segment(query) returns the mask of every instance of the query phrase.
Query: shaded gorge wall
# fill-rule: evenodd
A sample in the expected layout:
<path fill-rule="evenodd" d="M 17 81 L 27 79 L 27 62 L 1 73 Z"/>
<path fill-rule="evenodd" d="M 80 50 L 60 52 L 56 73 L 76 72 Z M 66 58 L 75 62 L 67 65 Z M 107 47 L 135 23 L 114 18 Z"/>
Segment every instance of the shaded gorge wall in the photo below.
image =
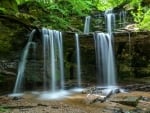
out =
<path fill-rule="evenodd" d="M 4 18 L 0 18 L 0 92 L 8 91 L 12 91 L 12 89 L 14 86 L 14 84 L 16 77 L 17 70 L 18 64 L 22 50 L 26 43 L 27 42 L 30 31 L 30 30 L 24 27 L 16 22 L 15 21 Z"/>
<path fill-rule="evenodd" d="M 136 83 L 136 79 L 139 79 L 138 81 L 141 82 L 149 82 L 149 78 L 143 79 L 140 78 L 149 77 L 150 77 L 150 47 L 149 49 L 150 41 L 150 32 L 128 32 L 126 33 L 119 33 L 115 34 L 115 50 L 117 62 L 118 75 L 118 79 L 126 81 L 125 80 L 129 81 L 133 83 L 135 81 Z"/>
<path fill-rule="evenodd" d="M 150 41 L 150 32 L 129 32 L 126 31 L 122 32 L 116 32 L 113 34 L 114 38 L 114 47 L 116 63 L 117 71 L 117 75 L 118 83 L 130 83 L 139 82 L 149 82 L 150 78 L 150 47 L 149 49 Z M 96 79 L 96 67 L 95 54 L 95 50 L 93 36 L 92 34 L 90 35 L 80 35 L 80 46 L 81 52 L 82 76 L 83 80 L 89 83 L 95 83 Z M 69 70 L 69 66 L 71 66 L 71 64 L 74 68 L 76 65 L 74 61 L 75 61 L 75 54 L 74 41 L 68 37 L 68 40 L 70 40 L 70 42 L 66 40 L 66 52 L 65 55 L 68 56 L 67 58 L 72 60 L 66 60 L 67 66 L 68 66 L 67 71 L 71 73 L 70 76 L 72 75 L 76 76 L 75 71 Z M 67 39 L 67 36 L 63 38 Z M 69 77 L 69 73 L 65 73 L 68 75 Z M 71 46 L 67 46 L 67 45 L 69 45 Z"/>
<path fill-rule="evenodd" d="M 127 83 L 142 82 L 149 82 L 150 78 L 150 47 L 149 49 L 150 41 L 150 32 L 122 32 L 120 33 L 114 33 L 114 47 L 116 62 L 118 83 Z M 1 89 L 3 89 L 7 91 L 12 92 L 16 77 L 17 73 L 18 64 L 22 51 L 23 47 L 24 48 L 28 38 L 26 34 L 24 33 L 25 34 L 21 36 L 22 38 L 16 40 L 21 43 L 15 44 L 16 50 L 12 48 L 8 53 L 2 54 L 0 56 L 0 75 L 1 79 L 0 84 L 2 86 Z M 40 37 L 40 33 L 38 32 L 37 32 L 34 37 L 34 41 L 36 42 L 36 51 L 31 47 L 29 51 L 28 61 L 26 66 L 25 75 L 24 88 L 25 90 L 29 90 L 42 89 L 43 85 L 43 62 L 42 41 Z M 79 35 L 80 40 L 81 62 L 81 67 L 82 73 L 81 71 L 82 81 L 82 85 L 86 86 L 91 84 L 95 84 L 96 78 L 96 70 L 95 51 L 93 35 L 89 34 L 90 35 Z M 74 86 L 77 83 L 76 78 L 77 77 L 76 72 L 76 59 L 75 34 L 73 33 L 67 32 L 63 32 L 64 57 L 65 80 L 66 88 Z M 27 30 L 26 33 L 28 33 Z"/>

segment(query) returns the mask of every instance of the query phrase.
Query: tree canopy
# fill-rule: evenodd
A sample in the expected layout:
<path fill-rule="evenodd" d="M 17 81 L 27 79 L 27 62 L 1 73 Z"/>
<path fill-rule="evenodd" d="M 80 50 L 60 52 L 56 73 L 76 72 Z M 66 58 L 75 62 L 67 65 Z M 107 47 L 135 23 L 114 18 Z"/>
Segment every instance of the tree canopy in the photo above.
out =
<path fill-rule="evenodd" d="M 16 3 L 18 6 L 24 4 L 28 2 L 38 2 L 40 7 L 42 7 L 49 12 L 47 12 L 48 18 L 43 17 L 40 21 L 44 23 L 45 20 L 46 22 L 49 18 L 51 21 L 51 23 L 58 23 L 59 21 L 60 25 L 58 27 L 59 29 L 61 25 L 61 28 L 65 30 L 74 22 L 76 23 L 75 20 L 78 20 L 87 15 L 89 15 L 93 12 L 92 11 L 98 10 L 99 11 L 104 11 L 108 9 L 112 9 L 116 7 L 119 7 L 130 12 L 134 19 L 134 21 L 138 26 L 140 28 L 146 30 L 150 30 L 150 24 L 146 21 L 150 20 L 149 14 L 150 10 L 150 4 L 149 0 L 16 0 L 10 1 L 12 0 L 8 0 L 6 1 L 16 2 Z M 0 12 L 6 12 L 7 8 L 8 4 L 7 6 L 4 2 L 7 0 L 1 0 L 3 1 L 3 5 L 1 4 L 0 8 Z M 9 7 L 10 12 L 13 11 L 17 12 L 18 10 L 15 4 L 13 4 L 13 8 L 14 7 L 11 11 Z M 57 30 L 57 27 L 56 26 L 51 24 L 44 27 L 56 28 Z M 70 18 L 71 16 L 71 20 Z"/>

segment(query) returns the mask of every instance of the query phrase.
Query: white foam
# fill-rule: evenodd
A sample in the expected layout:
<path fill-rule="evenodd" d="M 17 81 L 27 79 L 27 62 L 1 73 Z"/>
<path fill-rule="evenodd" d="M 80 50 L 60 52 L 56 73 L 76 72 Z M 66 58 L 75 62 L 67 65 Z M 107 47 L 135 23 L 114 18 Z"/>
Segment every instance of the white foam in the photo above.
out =
<path fill-rule="evenodd" d="M 20 97 L 24 95 L 24 93 L 12 93 L 14 94 L 10 94 L 7 96 L 14 97 Z"/>
<path fill-rule="evenodd" d="M 85 89 L 83 88 L 74 88 L 69 91 L 73 92 L 81 92 Z"/>
<path fill-rule="evenodd" d="M 66 98 L 70 93 L 69 92 L 64 90 L 59 90 L 61 91 L 51 92 L 47 92 L 49 91 L 43 92 L 41 93 L 39 99 L 44 100 L 58 100 Z"/>

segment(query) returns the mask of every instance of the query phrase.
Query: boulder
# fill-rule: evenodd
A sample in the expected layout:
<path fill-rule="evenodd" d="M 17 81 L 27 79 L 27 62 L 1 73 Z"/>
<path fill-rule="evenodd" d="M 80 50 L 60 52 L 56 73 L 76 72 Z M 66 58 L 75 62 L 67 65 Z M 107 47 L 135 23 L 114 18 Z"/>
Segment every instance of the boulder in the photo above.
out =
<path fill-rule="evenodd" d="M 87 94 L 85 101 L 86 104 L 91 104 L 99 101 L 100 102 L 101 102 L 105 101 L 106 97 L 107 96 L 95 94 Z"/>
<path fill-rule="evenodd" d="M 122 96 L 124 97 L 120 97 L 112 98 L 111 101 L 114 102 L 119 103 L 125 105 L 136 107 L 141 97 L 139 96 Z"/>

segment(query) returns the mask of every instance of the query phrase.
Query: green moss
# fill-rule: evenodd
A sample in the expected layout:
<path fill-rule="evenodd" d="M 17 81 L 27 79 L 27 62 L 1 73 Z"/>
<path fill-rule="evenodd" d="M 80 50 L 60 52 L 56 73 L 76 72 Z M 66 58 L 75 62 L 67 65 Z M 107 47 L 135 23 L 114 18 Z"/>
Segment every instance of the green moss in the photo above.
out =
<path fill-rule="evenodd" d="M 9 109 L 5 108 L 7 107 L 1 106 L 0 107 L 0 113 L 6 112 L 5 113 L 9 112 Z"/>
<path fill-rule="evenodd" d="M 4 32 L 0 30 L 0 35 L 1 33 L 0 38 L 0 43 L 1 47 L 0 45 L 0 51 L 1 53 L 5 53 L 9 51 L 10 51 L 12 46 L 11 45 L 11 41 L 12 39 L 8 37 L 8 34 L 11 34 L 7 31 L 4 31 Z"/>
<path fill-rule="evenodd" d="M 3 8 L 3 11 L 7 12 L 9 14 L 14 14 L 14 12 L 18 12 L 18 7 L 16 1 L 17 0 L 0 0 L 0 9 L 2 10 Z"/>
<path fill-rule="evenodd" d="M 27 34 L 26 30 L 21 25 L 6 19 L 0 19 L 0 35 L 1 33 L 0 38 L 0 52 L 1 56 L 0 57 L 7 56 L 14 51 L 18 51 L 22 49 L 24 46 L 24 44 L 26 40 L 26 38 L 25 38 Z"/>

